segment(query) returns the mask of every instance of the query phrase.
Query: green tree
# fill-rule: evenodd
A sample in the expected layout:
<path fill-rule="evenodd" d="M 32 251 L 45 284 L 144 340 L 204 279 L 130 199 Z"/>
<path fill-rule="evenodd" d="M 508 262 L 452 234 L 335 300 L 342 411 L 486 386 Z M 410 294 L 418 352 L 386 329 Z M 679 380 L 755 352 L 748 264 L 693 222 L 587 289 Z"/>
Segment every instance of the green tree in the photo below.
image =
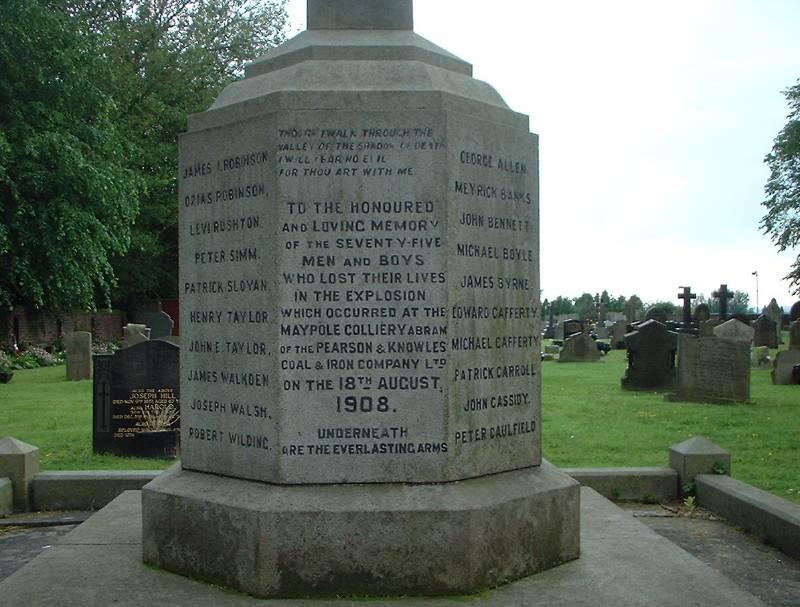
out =
<path fill-rule="evenodd" d="M 137 213 L 141 182 L 136 173 L 126 166 L 131 149 L 115 124 L 116 111 L 112 99 L 95 84 L 109 77 L 106 63 L 100 58 L 95 37 L 81 33 L 76 20 L 38 0 L 5 0 L 0 3 L 0 268 L 0 309 L 23 303 L 57 313 L 77 308 L 93 309 L 98 295 L 107 301 L 115 280 L 110 257 L 124 255 L 129 246 L 132 225 Z"/>
<path fill-rule="evenodd" d="M 207 109 L 223 87 L 242 75 L 245 64 L 283 41 L 287 21 L 286 0 L 52 0 L 85 23 L 87 30 L 100 36 L 103 42 L 102 57 L 110 66 L 109 76 L 99 84 L 117 101 L 119 122 L 136 149 L 129 162 L 145 179 L 146 191 L 133 231 L 130 250 L 113 260 L 119 278 L 119 288 L 115 293 L 115 302 L 124 307 L 142 299 L 177 296 L 178 237 L 177 232 L 177 136 L 186 129 L 187 115 Z"/>
<path fill-rule="evenodd" d="M 771 152 L 764 159 L 770 170 L 770 176 L 765 187 L 766 198 L 762 204 L 768 209 L 760 224 L 765 233 L 770 236 L 780 252 L 797 247 L 800 242 L 800 79 L 796 84 L 784 92 L 790 109 L 787 123 L 775 138 Z M 800 295 L 800 254 L 786 277 L 795 288 L 795 293 Z"/>

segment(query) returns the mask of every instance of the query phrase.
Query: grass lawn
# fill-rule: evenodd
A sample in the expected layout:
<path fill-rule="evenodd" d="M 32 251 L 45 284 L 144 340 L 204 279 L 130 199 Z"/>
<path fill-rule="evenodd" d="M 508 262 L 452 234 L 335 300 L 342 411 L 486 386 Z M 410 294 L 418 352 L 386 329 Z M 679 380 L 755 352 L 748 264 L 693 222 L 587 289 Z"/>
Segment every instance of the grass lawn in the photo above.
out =
<path fill-rule="evenodd" d="M 800 386 L 772 386 L 767 370 L 752 369 L 752 405 L 711 405 L 666 402 L 661 394 L 622 391 L 619 384 L 626 366 L 625 351 L 613 351 L 599 363 L 543 363 L 542 427 L 544 456 L 556 465 L 564 467 L 667 466 L 669 446 L 701 434 L 732 453 L 732 476 L 800 504 Z M 152 460 L 93 455 L 91 447 L 91 381 L 66 382 L 64 366 L 18 371 L 10 384 L 0 386 L 0 437 L 10 435 L 40 448 L 43 470 L 114 469 L 163 469 L 172 464 L 171 460 Z"/>
<path fill-rule="evenodd" d="M 92 450 L 92 380 L 67 381 L 64 365 L 52 367 L 16 371 L 10 384 L 0 385 L 0 438 L 9 435 L 39 448 L 41 465 L 43 470 L 144 470 L 163 469 L 172 464 L 175 460 L 159 459 L 126 458 L 107 455 L 95 455 Z"/>

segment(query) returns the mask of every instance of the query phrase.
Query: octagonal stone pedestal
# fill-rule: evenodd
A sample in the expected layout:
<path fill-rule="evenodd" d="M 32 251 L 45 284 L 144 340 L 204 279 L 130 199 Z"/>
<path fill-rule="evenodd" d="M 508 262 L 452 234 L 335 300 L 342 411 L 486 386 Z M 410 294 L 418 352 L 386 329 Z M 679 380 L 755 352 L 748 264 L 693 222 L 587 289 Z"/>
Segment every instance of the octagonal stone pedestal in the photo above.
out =
<path fill-rule="evenodd" d="M 175 467 L 145 487 L 142 496 L 144 561 L 171 571 L 229 587 L 260 597 L 285 597 L 349 595 L 422 595 L 467 594 L 521 578 L 579 557 L 579 486 L 573 479 L 545 462 L 542 466 L 450 483 L 411 485 L 406 484 L 281 486 L 188 471 Z"/>

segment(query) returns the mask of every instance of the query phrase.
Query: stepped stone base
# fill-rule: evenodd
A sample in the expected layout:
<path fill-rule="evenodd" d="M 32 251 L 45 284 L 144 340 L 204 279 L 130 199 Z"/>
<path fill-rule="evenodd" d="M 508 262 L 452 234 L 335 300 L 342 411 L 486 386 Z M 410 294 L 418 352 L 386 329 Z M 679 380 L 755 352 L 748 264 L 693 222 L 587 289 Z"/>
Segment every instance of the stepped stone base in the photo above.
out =
<path fill-rule="evenodd" d="M 176 466 L 146 486 L 142 492 L 143 554 L 145 563 L 261 597 L 360 595 L 421 595 L 466 594 L 531 575 L 579 557 L 579 486 L 575 481 L 546 462 L 542 466 L 451 483 L 420 485 L 403 484 L 280 486 L 194 472 Z"/>

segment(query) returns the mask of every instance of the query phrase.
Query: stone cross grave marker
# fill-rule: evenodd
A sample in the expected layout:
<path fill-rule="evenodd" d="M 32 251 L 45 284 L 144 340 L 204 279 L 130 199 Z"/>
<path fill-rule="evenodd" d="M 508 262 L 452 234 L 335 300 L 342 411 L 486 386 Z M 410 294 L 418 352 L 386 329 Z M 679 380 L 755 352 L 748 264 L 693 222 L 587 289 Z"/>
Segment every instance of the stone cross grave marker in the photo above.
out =
<path fill-rule="evenodd" d="M 727 284 L 722 284 L 718 290 L 712 293 L 712 297 L 718 298 L 720 307 L 720 319 L 725 322 L 728 318 L 728 300 L 733 298 L 734 294 L 728 290 Z"/>
<path fill-rule="evenodd" d="M 308 30 L 246 67 L 245 78 L 223 89 L 210 111 L 192 116 L 179 145 L 181 331 L 181 467 L 142 493 L 144 561 L 262 596 L 302 594 L 464 594 L 577 557 L 577 487 L 570 478 L 541 461 L 538 176 L 538 143 L 526 116 L 511 111 L 493 88 L 472 78 L 472 66 L 414 34 L 411 0 L 308 0 Z M 186 510 L 200 507 L 208 522 L 200 539 Z M 492 483 L 493 505 L 474 497 Z M 451 567 L 469 553 L 470 568 Z M 258 533 L 277 525 L 281 534 Z"/>
<path fill-rule="evenodd" d="M 89 332 L 77 331 L 65 334 L 64 342 L 66 355 L 66 372 L 67 380 L 73 381 L 78 380 L 91 379 L 92 375 L 92 334 Z"/>
<path fill-rule="evenodd" d="M 121 456 L 156 457 L 175 456 L 180 409 L 179 346 L 160 340 L 147 341 L 121 349 L 112 354 L 94 356 L 93 445 L 94 453 L 109 453 Z"/>
<path fill-rule="evenodd" d="M 772 298 L 768 306 L 766 307 L 764 312 L 767 317 L 775 323 L 775 326 L 777 338 L 779 344 L 783 343 L 782 333 L 782 329 L 784 313 L 783 309 L 777 302 L 775 298 Z"/>
<path fill-rule="evenodd" d="M 649 320 L 638 326 L 637 330 L 625 335 L 625 342 L 627 349 L 628 367 L 621 381 L 622 388 L 629 390 L 656 390 L 669 389 L 674 386 L 676 369 L 677 333 L 671 331 L 663 324 L 654 320 Z"/>
<path fill-rule="evenodd" d="M 697 295 L 691 292 L 691 287 L 679 287 L 682 289 L 682 293 L 677 294 L 679 299 L 683 300 L 683 323 L 684 327 L 689 327 L 692 323 L 692 313 L 691 300 L 696 299 Z"/>
<path fill-rule="evenodd" d="M 764 346 L 775 349 L 778 348 L 778 337 L 776 331 L 776 323 L 765 315 L 761 315 L 756 320 L 751 323 L 754 330 L 753 342 L 755 347 Z"/>
<path fill-rule="evenodd" d="M 676 389 L 676 394 L 669 396 L 670 400 L 724 404 L 738 402 L 748 402 L 750 398 L 750 382 L 751 374 L 749 342 L 731 340 L 716 336 L 706 337 L 697 337 L 681 333 L 678 338 L 679 342 Z"/>

